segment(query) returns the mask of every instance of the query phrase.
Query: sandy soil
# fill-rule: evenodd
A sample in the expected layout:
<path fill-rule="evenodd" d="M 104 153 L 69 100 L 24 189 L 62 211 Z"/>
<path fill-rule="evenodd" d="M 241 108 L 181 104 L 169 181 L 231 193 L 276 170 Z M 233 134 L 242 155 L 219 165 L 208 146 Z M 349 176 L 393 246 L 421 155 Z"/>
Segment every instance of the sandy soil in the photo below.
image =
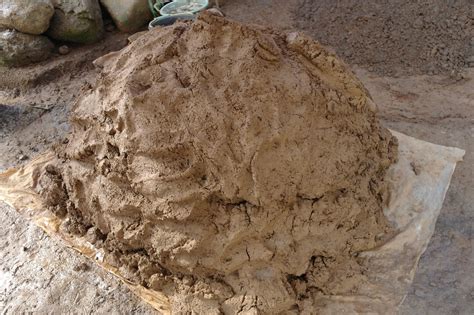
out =
<path fill-rule="evenodd" d="M 362 65 L 381 75 L 398 75 L 456 73 L 470 62 L 469 56 L 474 46 L 474 2 L 470 0 L 447 1 L 443 0 L 419 0 L 415 1 L 397 0 L 317 0 L 302 0 L 295 10 L 297 26 L 307 31 L 324 44 L 333 46 L 339 54 L 352 64 Z"/>
<path fill-rule="evenodd" d="M 449 190 L 430 245 L 421 259 L 414 284 L 401 308 L 401 314 L 474 314 L 474 246 L 473 239 L 474 199 L 474 89 L 474 69 L 463 69 L 463 78 L 454 79 L 442 76 L 414 76 L 393 78 L 376 75 L 359 67 L 356 72 L 372 94 L 380 109 L 380 117 L 386 126 L 412 136 L 439 144 L 460 147 L 467 151 L 464 162 L 459 164 Z M 45 236 L 40 230 L 19 216 L 15 211 L 4 204 L 0 204 L 0 210 L 3 215 L 0 224 L 0 310 L 8 315 L 26 312 L 49 313 L 72 313 L 155 314 L 153 310 L 135 297 L 114 278 L 91 264 L 78 254 Z M 94 54 L 98 55 L 123 45 L 125 36 L 112 40 L 117 46 L 104 44 L 78 49 L 70 54 L 38 67 L 40 73 L 54 73 L 41 80 L 24 80 L 30 70 L 23 70 L 23 75 L 9 81 L 18 82 L 7 87 L 0 79 L 0 120 L 0 169 L 25 162 L 56 141 L 60 141 L 68 130 L 67 115 L 81 86 L 85 84 L 94 84 L 95 75 L 90 64 Z M 243 0 L 224 4 L 224 10 L 230 16 L 238 19 L 292 29 L 293 21 L 289 10 L 294 1 Z M 76 74 L 71 77 L 61 76 L 61 72 Z M 96 51 L 88 56 L 87 51 Z M 83 60 L 76 64 L 72 60 Z"/>

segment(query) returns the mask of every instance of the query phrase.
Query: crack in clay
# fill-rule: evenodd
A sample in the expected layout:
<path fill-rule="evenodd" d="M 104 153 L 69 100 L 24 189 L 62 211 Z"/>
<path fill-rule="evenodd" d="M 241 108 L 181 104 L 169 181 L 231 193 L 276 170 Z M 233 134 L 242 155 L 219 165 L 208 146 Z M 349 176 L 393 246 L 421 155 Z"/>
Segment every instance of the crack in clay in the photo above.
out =
<path fill-rule="evenodd" d="M 322 295 L 351 294 L 367 283 L 364 261 L 356 254 L 377 247 L 392 230 L 383 214 L 386 169 L 397 159 L 397 141 L 378 121 L 370 95 L 349 69 L 332 54 L 304 34 L 279 32 L 269 29 L 243 25 L 204 12 L 193 22 L 178 22 L 172 26 L 154 29 L 139 37 L 121 51 L 107 55 L 96 61 L 102 72 L 96 87 L 86 91 L 75 107 L 71 121 L 72 129 L 68 142 L 57 147 L 57 160 L 39 172 L 36 189 L 56 215 L 66 217 L 68 224 L 61 227 L 87 236 L 106 252 L 105 259 L 129 279 L 152 289 L 161 291 L 169 297 L 173 313 L 226 314 L 249 313 L 275 314 L 289 312 L 313 313 L 325 307 L 319 302 Z"/>

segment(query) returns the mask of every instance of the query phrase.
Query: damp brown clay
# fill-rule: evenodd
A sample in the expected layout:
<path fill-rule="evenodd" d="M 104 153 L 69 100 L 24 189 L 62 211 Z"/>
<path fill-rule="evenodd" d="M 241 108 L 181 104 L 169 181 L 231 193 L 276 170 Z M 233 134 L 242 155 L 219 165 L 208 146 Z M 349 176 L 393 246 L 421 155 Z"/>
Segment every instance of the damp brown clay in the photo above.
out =
<path fill-rule="evenodd" d="M 84 234 L 108 252 L 108 260 L 131 279 L 169 295 L 174 313 L 218 314 L 311 312 L 323 306 L 313 302 L 321 295 L 351 295 L 366 282 L 364 262 L 357 253 L 377 247 L 391 230 L 383 214 L 386 191 L 383 175 L 397 157 L 397 141 L 377 120 L 375 107 L 368 92 L 343 63 L 316 42 L 299 33 L 283 33 L 254 26 L 248 26 L 203 13 L 196 21 L 155 29 L 137 38 L 122 51 L 104 56 L 96 64 L 103 69 L 97 86 L 86 91 L 75 107 L 72 119 L 73 130 L 67 143 L 57 148 L 58 159 L 44 170 L 36 185 L 47 205 L 66 220 L 71 231 Z"/>

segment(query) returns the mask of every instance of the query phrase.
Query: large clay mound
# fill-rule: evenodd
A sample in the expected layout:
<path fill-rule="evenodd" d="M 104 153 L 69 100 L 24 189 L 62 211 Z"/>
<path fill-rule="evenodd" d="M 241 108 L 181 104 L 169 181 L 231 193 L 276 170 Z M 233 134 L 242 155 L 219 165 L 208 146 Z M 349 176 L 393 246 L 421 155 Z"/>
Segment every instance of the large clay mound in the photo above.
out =
<path fill-rule="evenodd" d="M 96 63 L 104 69 L 97 86 L 87 91 L 75 108 L 72 120 L 73 131 L 67 144 L 58 148 L 58 163 L 48 166 L 40 178 L 38 186 L 48 205 L 59 215 L 68 215 L 69 229 L 86 234 L 109 252 L 111 261 L 131 278 L 170 296 L 175 314 L 192 310 L 200 314 L 255 312 L 275 314 L 281 311 L 312 311 L 314 298 L 320 295 L 349 294 L 365 283 L 364 262 L 357 253 L 378 246 L 390 231 L 382 211 L 385 193 L 384 174 L 397 156 L 396 139 L 376 120 L 376 108 L 364 87 L 337 58 L 311 39 L 299 33 L 282 34 L 271 30 L 246 26 L 204 13 L 196 21 L 153 30 L 137 39 L 120 52 L 105 56 Z"/>

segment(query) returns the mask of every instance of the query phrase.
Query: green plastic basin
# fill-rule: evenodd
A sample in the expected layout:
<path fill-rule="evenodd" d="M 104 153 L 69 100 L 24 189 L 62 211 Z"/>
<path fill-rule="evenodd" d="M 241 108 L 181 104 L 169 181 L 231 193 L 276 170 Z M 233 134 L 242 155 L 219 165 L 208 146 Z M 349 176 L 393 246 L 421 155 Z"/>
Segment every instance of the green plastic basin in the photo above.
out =
<path fill-rule="evenodd" d="M 194 14 L 203 10 L 207 8 L 209 4 L 209 0 L 177 0 L 164 6 L 160 9 L 160 13 L 162 16 L 166 16 L 182 14 Z"/>

